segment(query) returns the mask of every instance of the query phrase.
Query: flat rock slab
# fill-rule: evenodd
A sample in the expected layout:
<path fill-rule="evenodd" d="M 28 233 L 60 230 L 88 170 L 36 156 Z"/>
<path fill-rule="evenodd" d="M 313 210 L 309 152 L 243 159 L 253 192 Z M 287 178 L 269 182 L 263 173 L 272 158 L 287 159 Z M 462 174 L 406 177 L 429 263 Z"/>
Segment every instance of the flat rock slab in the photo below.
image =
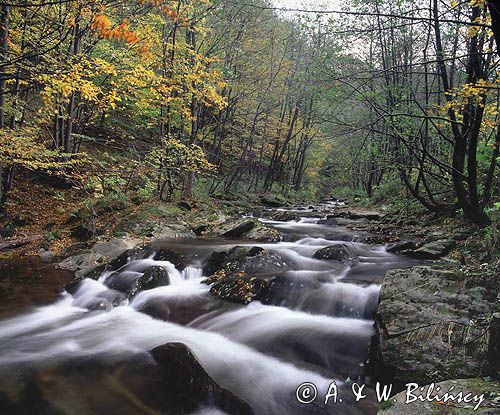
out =
<path fill-rule="evenodd" d="M 427 267 L 416 267 L 408 269 L 387 271 L 381 291 L 379 309 L 376 316 L 378 336 L 378 349 L 376 353 L 376 371 L 384 380 L 397 385 L 402 389 L 407 382 L 415 382 L 423 385 L 444 380 L 482 376 L 488 365 L 487 359 L 488 343 L 488 320 L 498 308 L 498 302 L 493 300 L 487 288 L 475 285 L 467 289 L 468 277 L 463 275 L 457 270 L 449 270 Z"/>
<path fill-rule="evenodd" d="M 382 219 L 385 215 L 385 214 L 374 210 L 357 207 L 336 207 L 332 213 L 332 217 L 333 216 L 341 217 L 351 219 L 362 219 L 378 221 Z"/>
<path fill-rule="evenodd" d="M 82 277 L 91 270 L 101 264 L 105 263 L 105 257 L 97 253 L 92 252 L 88 253 L 83 253 L 69 257 L 56 265 L 57 268 L 66 270 L 73 271 L 76 278 Z"/>
<path fill-rule="evenodd" d="M 91 249 L 94 252 L 108 258 L 113 258 L 118 256 L 124 252 L 128 250 L 136 247 L 142 244 L 144 242 L 139 239 L 114 238 L 108 241 L 101 241 L 94 244 Z"/>
<path fill-rule="evenodd" d="M 275 242 L 280 241 L 282 237 L 277 230 L 264 225 L 259 220 L 252 218 L 241 218 L 237 219 L 232 219 L 215 226 L 208 232 L 208 236 L 215 236 L 227 238 L 241 238 L 264 242 Z"/>
<path fill-rule="evenodd" d="M 436 384 L 429 396 L 434 397 L 441 398 L 441 403 L 427 401 L 427 394 L 430 390 L 429 385 L 425 387 L 424 391 L 417 390 L 407 397 L 406 390 L 396 395 L 384 404 L 382 406 L 379 412 L 380 415 L 463 415 L 467 414 L 490 415 L 500 415 L 500 384 L 497 382 L 476 378 L 474 379 L 465 379 L 449 380 Z M 475 403 L 469 403 L 454 401 L 444 402 L 442 398 L 444 393 L 448 392 L 453 386 L 453 390 L 449 393 L 456 394 L 462 391 L 465 394 L 470 393 L 474 396 L 478 397 L 484 393 L 484 400 L 478 408 L 474 411 Z M 417 400 L 413 401 L 414 397 L 421 397 L 424 401 Z M 414 402 L 406 403 L 408 398 Z M 438 386 L 440 388 L 439 392 L 435 392 Z M 393 403 L 394 398 L 397 402 Z"/>

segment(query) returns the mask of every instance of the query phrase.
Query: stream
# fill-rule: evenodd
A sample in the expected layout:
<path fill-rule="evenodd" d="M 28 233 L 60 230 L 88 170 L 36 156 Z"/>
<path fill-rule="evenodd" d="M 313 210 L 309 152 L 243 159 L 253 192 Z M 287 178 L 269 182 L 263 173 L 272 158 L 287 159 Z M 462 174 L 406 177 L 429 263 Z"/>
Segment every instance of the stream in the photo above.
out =
<path fill-rule="evenodd" d="M 246 241 L 193 239 L 155 242 L 148 258 L 132 259 L 115 273 L 105 271 L 95 280 L 85 279 L 72 294 L 64 292 L 55 303 L 0 321 L 0 414 L 5 415 L 79 415 L 192 414 L 201 415 L 240 414 L 240 410 L 220 399 L 197 396 L 192 386 L 196 379 L 176 375 L 188 373 L 191 369 L 177 364 L 171 376 L 188 380 L 185 388 L 160 372 L 150 351 L 168 343 L 180 343 L 187 346 L 208 376 L 237 399 L 247 403 L 255 415 L 327 414 L 354 415 L 375 414 L 377 410 L 374 393 L 368 386 L 365 391 L 366 398 L 355 403 L 350 382 L 369 383 L 365 370 L 368 348 L 374 332 L 373 319 L 384 274 L 387 270 L 413 265 L 413 260 L 386 252 L 385 247 L 354 242 L 356 233 L 344 227 L 317 223 L 323 218 L 309 213 L 298 221 L 284 222 L 260 219 L 286 236 L 282 242 L 264 244 Z M 214 299 L 207 285 L 199 283 L 205 278 L 203 266 L 214 252 L 226 251 L 235 246 L 258 246 L 285 259 L 287 265 L 280 276 L 280 283 L 263 302 L 255 301 L 245 306 Z M 129 301 L 116 302 L 109 287 L 112 279 L 136 279 L 154 264 L 168 271 L 169 285 L 140 292 Z M 351 263 L 314 259 L 313 254 L 321 248 L 347 242 L 358 259 Z M 165 247 L 176 250 L 188 258 L 188 266 L 178 270 L 171 262 L 153 259 L 154 251 Z M 296 396 L 297 387 L 306 382 L 317 386 L 318 398 L 311 404 L 300 403 Z M 324 397 L 333 380 L 338 387 L 342 402 L 324 404 Z M 102 301 L 116 306 L 101 309 Z"/>

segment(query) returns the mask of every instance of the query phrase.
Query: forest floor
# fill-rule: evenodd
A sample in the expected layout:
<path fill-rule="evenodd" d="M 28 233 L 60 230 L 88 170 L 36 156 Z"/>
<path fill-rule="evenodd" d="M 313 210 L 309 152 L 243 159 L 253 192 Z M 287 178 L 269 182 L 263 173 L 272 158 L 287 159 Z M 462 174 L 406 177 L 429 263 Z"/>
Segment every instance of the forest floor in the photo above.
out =
<path fill-rule="evenodd" d="M 156 200 L 148 200 L 134 201 L 103 197 L 94 199 L 78 189 L 51 185 L 47 187 L 47 182 L 30 174 L 18 174 L 15 178 L 15 185 L 10 193 L 5 216 L 0 217 L 0 259 L 34 256 L 42 252 L 50 251 L 56 256 L 69 246 L 83 241 L 89 243 L 96 239 L 127 235 L 134 238 L 149 238 L 167 235 L 169 225 L 173 237 L 177 231 L 184 233 L 201 224 L 220 221 L 259 209 L 262 203 L 258 196 L 243 201 L 237 200 L 226 200 L 204 197 L 188 201 L 160 202 Z M 14 247 L 5 246 L 13 241 Z"/>

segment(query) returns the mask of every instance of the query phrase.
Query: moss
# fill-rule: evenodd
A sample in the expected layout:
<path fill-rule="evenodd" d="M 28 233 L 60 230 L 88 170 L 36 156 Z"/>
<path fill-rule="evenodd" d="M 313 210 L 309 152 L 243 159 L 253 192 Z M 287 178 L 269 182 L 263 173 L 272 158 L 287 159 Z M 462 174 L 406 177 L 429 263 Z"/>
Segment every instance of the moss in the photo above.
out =
<path fill-rule="evenodd" d="M 384 411 L 389 409 L 394 406 L 394 404 L 393 400 L 388 400 L 383 402 L 382 402 L 379 409 L 380 411 Z"/>

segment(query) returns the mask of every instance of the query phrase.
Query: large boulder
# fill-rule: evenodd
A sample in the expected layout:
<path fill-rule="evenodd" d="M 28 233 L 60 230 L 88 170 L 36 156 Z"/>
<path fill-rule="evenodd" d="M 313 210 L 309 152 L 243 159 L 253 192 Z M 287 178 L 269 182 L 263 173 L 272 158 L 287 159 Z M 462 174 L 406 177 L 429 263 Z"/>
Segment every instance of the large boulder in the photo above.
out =
<path fill-rule="evenodd" d="M 182 254 L 176 251 L 169 248 L 162 247 L 158 248 L 152 247 L 147 247 L 144 253 L 144 257 L 152 256 L 155 261 L 167 261 L 173 264 L 178 270 L 182 270 L 186 268 L 188 262 L 186 257 Z"/>
<path fill-rule="evenodd" d="M 394 242 L 387 245 L 386 250 L 387 252 L 392 253 L 398 253 L 412 251 L 417 249 L 417 244 L 413 241 L 397 241 L 399 242 Z"/>
<path fill-rule="evenodd" d="M 459 270 L 424 267 L 416 267 L 408 269 L 387 271 L 381 291 L 379 308 L 376 316 L 377 336 L 373 350 L 374 369 L 375 373 L 382 376 L 383 381 L 394 384 L 401 389 L 408 382 L 415 382 L 423 385 L 448 379 L 457 378 L 478 377 L 482 376 L 487 365 L 488 335 L 488 319 L 498 308 L 497 299 L 489 295 L 491 288 L 496 292 L 500 292 L 500 281 L 493 282 L 494 287 L 485 288 L 480 279 L 467 289 L 466 278 Z"/>
<path fill-rule="evenodd" d="M 360 207 L 356 207 L 336 206 L 331 214 L 331 217 L 336 217 L 347 218 L 352 220 L 356 220 L 363 219 L 369 221 L 380 221 L 384 217 L 383 213 L 373 210 Z"/>
<path fill-rule="evenodd" d="M 263 206 L 270 207 L 274 208 L 281 207 L 287 204 L 287 203 L 286 199 L 280 196 L 276 195 L 262 195 L 260 198 L 260 202 L 261 202 Z"/>
<path fill-rule="evenodd" d="M 189 225 L 185 223 L 173 224 L 170 223 L 168 224 L 159 223 L 159 224 L 154 225 L 152 231 L 146 234 L 146 236 L 152 237 L 158 240 L 163 240 L 185 238 L 193 237 L 195 236 L 194 232 L 190 229 Z"/>
<path fill-rule="evenodd" d="M 258 220 L 254 218 L 240 218 L 238 219 L 233 219 L 217 225 L 212 228 L 210 234 L 213 236 L 217 236 L 227 238 L 241 238 L 250 239 L 263 242 L 272 242 L 279 241 L 281 237 L 280 233 L 274 229 L 266 226 Z"/>
<path fill-rule="evenodd" d="M 92 251 L 101 255 L 108 258 L 108 259 L 117 257 L 124 252 L 136 247 L 142 244 L 142 240 L 138 239 L 124 238 L 114 238 L 109 240 L 96 242 L 91 248 Z"/>
<path fill-rule="evenodd" d="M 114 271 L 119 270 L 132 260 L 144 258 L 144 248 L 134 248 L 125 251 L 116 257 L 112 259 L 107 265 L 107 269 Z"/>
<path fill-rule="evenodd" d="M 246 239 L 254 240 L 255 241 L 269 243 L 282 241 L 283 237 L 276 229 L 266 226 L 260 222 L 258 222 L 257 226 L 256 226 L 244 235 Z"/>
<path fill-rule="evenodd" d="M 421 259 L 428 259 L 433 260 L 441 258 L 448 254 L 451 250 L 455 247 L 456 243 L 454 240 L 443 239 L 443 240 L 434 241 L 426 243 L 422 246 L 415 250 L 412 249 L 401 252 L 414 258 Z"/>
<path fill-rule="evenodd" d="M 56 264 L 56 268 L 67 270 L 74 272 L 75 277 L 78 278 L 82 277 L 90 271 L 96 267 L 104 262 L 106 258 L 102 255 L 97 253 L 92 252 L 88 252 L 72 256 L 63 260 L 63 261 Z"/>
<path fill-rule="evenodd" d="M 241 218 L 227 221 L 214 227 L 212 231 L 215 234 L 219 236 L 233 238 L 242 237 L 248 232 L 256 226 L 258 221 L 253 218 Z"/>
<path fill-rule="evenodd" d="M 108 265 L 108 270 L 117 270 L 125 266 L 129 261 L 152 257 L 156 261 L 167 261 L 172 263 L 177 269 L 182 270 L 186 267 L 187 263 L 185 256 L 169 248 L 159 247 L 153 245 L 149 245 L 141 248 L 134 248 L 126 251 L 110 261 Z"/>
<path fill-rule="evenodd" d="M 252 247 L 246 246 L 236 246 L 225 252 L 214 252 L 207 260 L 204 267 L 204 274 L 211 275 L 218 271 L 223 270 L 227 272 L 244 272 L 253 276 L 266 277 L 271 277 L 283 273 L 286 269 L 287 264 L 284 258 L 277 254 L 256 246 Z"/>
<path fill-rule="evenodd" d="M 326 247 L 315 252 L 313 256 L 315 259 L 336 261 L 345 263 L 346 262 L 354 262 L 357 258 L 353 252 L 351 247 L 347 244 L 339 244 Z"/>
<path fill-rule="evenodd" d="M 161 286 L 165 286 L 170 284 L 170 280 L 168 272 L 160 266 L 153 266 L 146 269 L 141 277 L 138 279 L 137 288 L 138 291 L 142 291 L 156 288 Z"/>

